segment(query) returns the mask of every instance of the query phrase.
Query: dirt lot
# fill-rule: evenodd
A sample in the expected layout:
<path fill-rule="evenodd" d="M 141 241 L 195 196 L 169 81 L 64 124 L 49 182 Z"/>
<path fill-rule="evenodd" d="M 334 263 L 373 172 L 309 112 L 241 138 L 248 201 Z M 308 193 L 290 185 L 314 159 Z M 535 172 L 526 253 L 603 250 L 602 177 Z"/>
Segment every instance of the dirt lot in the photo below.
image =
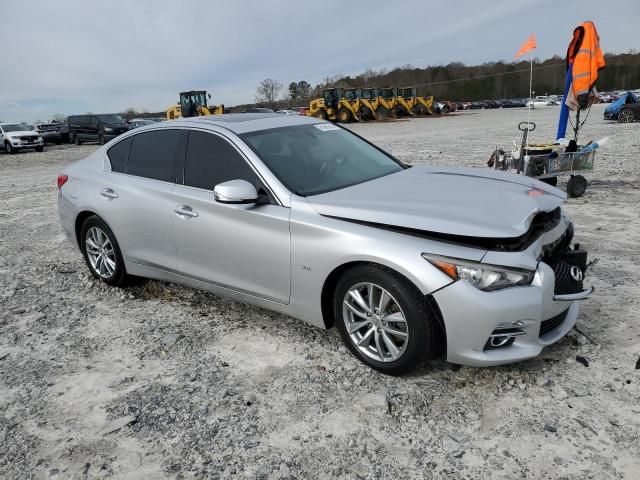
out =
<path fill-rule="evenodd" d="M 335 331 L 323 332 L 286 317 L 177 286 L 154 282 L 126 290 L 106 288 L 90 277 L 76 246 L 68 244 L 57 223 L 55 176 L 66 165 L 89 154 L 96 146 L 48 147 L 45 153 L 0 154 L 0 478 L 314 478 L 587 479 L 640 478 L 640 272 L 640 124 L 604 123 L 601 106 L 595 106 L 582 138 L 610 137 L 610 143 L 602 150 L 585 196 L 566 205 L 575 222 L 577 237 L 600 260 L 589 279 L 597 289 L 595 296 L 583 304 L 577 332 L 544 351 L 540 358 L 515 365 L 484 369 L 458 368 L 439 360 L 407 378 L 390 378 L 374 372 L 352 359 Z M 410 163 L 483 165 L 495 144 L 507 146 L 516 135 L 516 124 L 527 117 L 523 110 L 492 110 L 390 123 L 354 125 L 353 129 Z M 557 110 L 550 107 L 532 112 L 539 127 L 534 138 L 552 140 Z"/>

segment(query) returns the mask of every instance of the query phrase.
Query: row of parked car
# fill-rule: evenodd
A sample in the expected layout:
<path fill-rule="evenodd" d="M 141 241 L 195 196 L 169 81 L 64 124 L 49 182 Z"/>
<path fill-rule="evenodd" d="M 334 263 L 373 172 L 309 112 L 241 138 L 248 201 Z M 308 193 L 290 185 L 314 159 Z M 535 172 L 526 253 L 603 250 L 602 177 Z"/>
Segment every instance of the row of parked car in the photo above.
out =
<path fill-rule="evenodd" d="M 44 150 L 46 144 L 74 143 L 79 145 L 85 142 L 96 142 L 103 144 L 128 130 L 164 120 L 160 118 L 137 118 L 127 121 L 120 114 L 86 114 L 87 115 L 70 115 L 65 123 L 52 122 L 48 123 L 38 123 L 34 125 L 23 123 L 0 123 L 0 145 L 9 153 L 15 153 L 24 149 L 34 149 L 39 152 Z"/>

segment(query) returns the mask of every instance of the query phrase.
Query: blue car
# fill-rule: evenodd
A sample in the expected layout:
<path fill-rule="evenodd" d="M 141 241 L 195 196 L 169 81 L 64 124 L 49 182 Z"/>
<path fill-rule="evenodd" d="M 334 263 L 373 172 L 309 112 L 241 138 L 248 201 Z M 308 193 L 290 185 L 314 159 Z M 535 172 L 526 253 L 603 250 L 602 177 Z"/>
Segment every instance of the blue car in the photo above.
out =
<path fill-rule="evenodd" d="M 624 94 L 617 99 L 612 103 L 605 108 L 604 115 L 604 119 L 609 120 L 618 120 L 618 115 L 623 106 L 630 104 L 634 104 L 639 102 L 638 98 L 633 92 L 629 91 Z"/>

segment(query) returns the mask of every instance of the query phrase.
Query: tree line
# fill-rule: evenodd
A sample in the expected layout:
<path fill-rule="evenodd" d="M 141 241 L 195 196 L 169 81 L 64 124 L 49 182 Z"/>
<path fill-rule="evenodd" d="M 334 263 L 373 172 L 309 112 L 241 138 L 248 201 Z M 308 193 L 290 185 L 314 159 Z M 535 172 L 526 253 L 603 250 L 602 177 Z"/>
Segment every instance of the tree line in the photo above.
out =
<path fill-rule="evenodd" d="M 425 96 L 434 95 L 437 99 L 458 101 L 489 100 L 509 98 L 526 98 L 529 94 L 530 65 L 528 61 L 514 62 L 499 61 L 470 66 L 458 62 L 421 68 L 407 65 L 389 70 L 369 70 L 354 76 L 337 75 L 323 79 L 319 84 L 313 87 L 306 81 L 291 82 L 287 90 L 283 92 L 284 85 L 273 79 L 264 79 L 256 90 L 255 104 L 242 105 L 243 108 L 258 105 L 280 108 L 306 105 L 310 99 L 320 96 L 323 88 L 334 87 L 350 88 L 363 87 L 415 87 L 418 95 Z M 600 91 L 623 90 L 640 88 L 640 54 L 635 51 L 620 54 L 605 54 L 606 68 L 600 72 L 596 88 Z M 533 59 L 533 90 L 537 95 L 562 94 L 566 75 L 565 58 L 554 56 L 545 60 Z"/>

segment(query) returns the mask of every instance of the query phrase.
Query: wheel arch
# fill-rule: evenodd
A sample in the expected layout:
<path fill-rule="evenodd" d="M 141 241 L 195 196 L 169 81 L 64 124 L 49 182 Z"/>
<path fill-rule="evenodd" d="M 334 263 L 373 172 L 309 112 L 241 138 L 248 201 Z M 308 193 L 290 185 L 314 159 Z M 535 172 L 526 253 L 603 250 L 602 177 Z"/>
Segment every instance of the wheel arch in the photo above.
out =
<path fill-rule="evenodd" d="M 333 310 L 333 296 L 339 279 L 344 272 L 357 266 L 374 266 L 391 272 L 404 278 L 419 291 L 420 290 L 412 279 L 405 275 L 399 270 L 378 262 L 361 260 L 354 260 L 342 264 L 334 268 L 325 279 L 321 292 L 321 311 L 324 324 L 326 329 L 332 328 L 335 324 L 335 320 Z M 446 345 L 446 330 L 441 311 L 436 301 L 430 293 L 423 296 L 428 307 L 432 310 L 444 340 L 442 344 Z"/>
<path fill-rule="evenodd" d="M 88 218 L 95 215 L 102 219 L 104 221 L 96 212 L 88 210 L 84 210 L 77 214 L 74 224 L 74 230 L 77 243 L 80 248 L 81 244 L 80 237 L 82 226 L 86 220 Z"/>

